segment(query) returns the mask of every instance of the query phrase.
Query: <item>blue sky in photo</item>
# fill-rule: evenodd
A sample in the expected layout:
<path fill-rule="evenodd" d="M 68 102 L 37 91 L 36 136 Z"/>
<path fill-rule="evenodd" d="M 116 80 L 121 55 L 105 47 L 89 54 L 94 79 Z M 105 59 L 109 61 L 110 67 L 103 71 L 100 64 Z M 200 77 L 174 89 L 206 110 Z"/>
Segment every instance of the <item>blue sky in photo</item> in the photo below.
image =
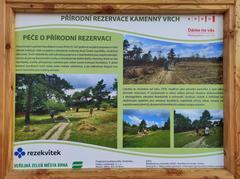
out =
<path fill-rule="evenodd" d="M 203 115 L 202 114 L 205 109 L 201 110 L 203 109 L 190 109 L 192 110 L 186 109 L 187 110 L 183 109 L 180 109 L 175 111 L 177 112 L 175 113 L 179 113 L 185 116 L 186 117 L 188 117 L 192 120 L 190 121 L 198 120 L 201 118 L 199 117 Z M 222 117 L 223 119 L 223 110 L 207 110 L 209 111 L 211 116 L 213 117 L 212 120 L 216 120 L 216 121 L 221 119 Z"/>
<path fill-rule="evenodd" d="M 159 127 L 163 127 L 164 123 L 167 121 L 170 116 L 170 114 L 169 110 L 159 109 L 125 109 L 123 112 L 123 120 L 127 122 L 132 125 L 134 124 L 138 126 L 143 119 L 146 121 L 147 125 L 147 127 L 149 127 L 155 124 L 159 126 Z"/>
<path fill-rule="evenodd" d="M 199 44 L 193 43 L 181 43 L 169 42 L 158 40 L 151 39 L 140 37 L 128 35 L 125 35 L 125 39 L 128 40 L 131 45 L 130 48 L 131 48 L 135 45 L 142 48 L 145 54 L 149 51 L 151 51 L 153 56 L 157 56 L 158 58 L 159 54 L 158 51 L 162 51 L 162 56 L 167 57 L 167 54 L 171 48 L 173 48 L 177 58 L 178 54 L 181 57 L 190 57 L 198 53 L 201 57 L 218 57 L 222 55 L 223 53 L 223 42 L 209 43 L 203 43 Z"/>
<path fill-rule="evenodd" d="M 112 87 L 115 80 L 116 78 L 117 80 L 117 75 L 115 74 L 58 74 L 59 77 L 64 79 L 70 83 L 73 87 L 74 89 L 67 90 L 67 94 L 71 95 L 76 91 L 81 91 L 88 87 L 93 86 L 95 86 L 99 80 L 103 79 L 105 84 L 106 84 L 106 89 L 110 91 L 112 91 Z M 116 93 L 112 94 L 113 95 Z"/>

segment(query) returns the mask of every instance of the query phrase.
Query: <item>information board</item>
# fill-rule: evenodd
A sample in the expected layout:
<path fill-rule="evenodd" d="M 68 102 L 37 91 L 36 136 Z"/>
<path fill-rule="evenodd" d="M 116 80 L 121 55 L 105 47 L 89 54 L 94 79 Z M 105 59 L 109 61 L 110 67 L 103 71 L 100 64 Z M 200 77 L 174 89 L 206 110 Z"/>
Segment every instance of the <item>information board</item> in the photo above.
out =
<path fill-rule="evenodd" d="M 72 14 L 31 14 L 17 13 L 16 18 L 16 77 L 15 118 L 14 169 L 32 169 L 97 168 L 166 168 L 170 167 L 185 168 L 223 168 L 223 37 L 223 15 L 208 14 L 204 15 L 106 15 Z"/>

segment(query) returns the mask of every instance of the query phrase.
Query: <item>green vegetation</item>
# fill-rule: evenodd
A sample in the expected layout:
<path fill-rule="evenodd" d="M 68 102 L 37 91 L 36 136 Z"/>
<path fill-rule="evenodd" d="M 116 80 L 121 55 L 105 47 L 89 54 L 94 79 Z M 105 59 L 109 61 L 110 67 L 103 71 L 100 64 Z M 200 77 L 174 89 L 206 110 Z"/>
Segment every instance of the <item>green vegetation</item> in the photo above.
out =
<path fill-rule="evenodd" d="M 101 107 L 105 112 L 110 106 L 110 104 L 109 104 L 105 102 L 104 101 L 101 105 Z"/>
<path fill-rule="evenodd" d="M 219 119 L 219 121 L 217 121 L 213 122 L 212 119 L 213 118 L 208 110 L 204 110 L 202 113 L 202 116 L 201 114 L 200 119 L 195 119 L 192 123 L 192 120 L 188 117 L 185 116 L 180 113 L 176 113 L 178 112 L 174 111 L 174 131 L 177 132 L 184 132 L 197 129 L 205 129 L 206 127 L 210 128 L 214 126 L 224 127 L 223 126 L 223 119 Z"/>
<path fill-rule="evenodd" d="M 177 147 L 190 147 L 199 148 L 203 147 L 214 148 L 218 148 L 223 147 L 223 132 L 221 127 L 217 127 L 210 130 L 210 134 L 206 136 L 204 136 L 204 131 L 201 132 L 201 135 L 196 135 L 195 131 L 191 131 L 185 132 L 175 133 L 174 138 L 174 146 Z"/>
<path fill-rule="evenodd" d="M 174 112 L 174 132 L 175 130 L 174 139 L 174 146 L 176 147 L 180 147 L 199 148 L 203 147 L 214 148 L 212 147 L 218 148 L 223 147 L 223 119 L 219 119 L 218 121 L 213 121 L 212 118 L 210 111 L 206 110 L 205 109 L 199 119 L 196 119 L 192 121 L 189 117 L 187 117 L 180 113 Z"/>
<path fill-rule="evenodd" d="M 49 114 L 52 119 L 60 112 L 63 112 L 72 107 L 76 108 L 76 112 L 78 112 L 80 108 L 92 108 L 96 107 L 99 111 L 101 107 L 105 110 L 110 107 L 117 107 L 117 96 L 110 96 L 111 91 L 107 90 L 103 79 L 97 82 L 96 86 L 91 86 L 81 91 L 76 91 L 72 96 L 65 93 L 65 91 L 69 89 L 73 89 L 73 86 L 66 80 L 61 78 L 55 74 L 50 75 L 48 74 L 18 74 L 16 81 L 16 114 L 25 114 L 25 123 L 26 125 L 31 123 L 31 114 L 40 115 L 45 114 Z M 112 86 L 112 91 L 117 90 L 117 81 L 116 78 Z"/>
<path fill-rule="evenodd" d="M 127 122 L 123 120 L 123 147 L 129 148 L 134 147 L 148 148 L 153 147 L 170 147 L 170 119 L 168 119 L 165 123 L 163 127 L 159 127 L 158 125 L 154 124 L 151 126 L 147 127 L 147 124 L 145 120 L 143 120 L 138 124 L 140 125 L 132 125 Z"/>
<path fill-rule="evenodd" d="M 82 114 L 86 116 L 86 118 L 81 118 L 78 122 L 76 119 L 76 114 L 73 113 L 75 117 L 70 117 L 68 118 L 72 121 L 71 136 L 69 140 L 72 141 L 87 143 L 114 148 L 118 147 L 117 146 L 117 109 L 113 108 L 106 111 L 95 111 L 95 115 L 91 118 L 88 114 L 88 112 L 80 111 Z"/>
<path fill-rule="evenodd" d="M 170 131 L 168 130 L 157 130 L 159 131 L 149 132 L 149 134 L 145 135 L 137 136 L 139 135 L 124 135 L 123 140 L 123 146 L 129 148 L 134 147 L 149 148 L 160 147 L 164 148 L 165 147 L 170 147 Z"/>
<path fill-rule="evenodd" d="M 49 111 L 51 118 L 54 119 L 54 115 L 56 115 L 60 112 L 64 112 L 66 109 L 65 104 L 54 100 L 48 100 L 46 103 L 46 107 L 47 111 Z"/>
<path fill-rule="evenodd" d="M 94 116 L 89 116 L 89 109 L 80 109 L 79 112 L 72 111 L 68 111 L 60 113 L 60 115 L 65 116 L 69 119 L 72 125 L 65 128 L 63 132 L 58 139 L 63 139 L 67 130 L 69 129 L 71 130 L 70 137 L 67 141 L 72 141 L 92 144 L 109 147 L 116 148 L 117 146 L 117 108 L 111 108 L 106 111 L 100 110 L 94 110 Z M 32 115 L 31 120 L 31 125 L 26 126 L 24 123 L 24 116 L 16 118 L 16 126 L 15 141 L 33 140 L 39 139 L 49 130 L 55 125 L 56 125 L 48 115 L 40 115 L 36 116 Z M 58 129 L 55 129 L 50 136 L 54 133 Z"/>
<path fill-rule="evenodd" d="M 197 136 L 195 133 L 195 131 L 187 131 L 189 132 L 185 132 L 175 133 L 174 138 L 174 147 L 185 147 L 183 146 L 189 143 L 191 143 L 201 138 L 201 136 Z"/>
<path fill-rule="evenodd" d="M 207 139 L 205 140 L 207 145 L 211 147 L 217 147 L 215 148 L 222 147 L 223 147 L 223 128 L 221 127 L 217 127 L 219 128 L 213 128 L 209 135 L 205 137 Z"/>
<path fill-rule="evenodd" d="M 117 79 L 108 89 L 103 79 L 100 79 L 95 85 L 79 90 L 77 90 L 71 95 L 66 92 L 69 89 L 74 89 L 72 85 L 64 78 L 60 78 L 58 75 L 40 74 L 33 75 L 29 74 L 22 74 L 17 75 L 16 96 L 16 109 L 15 132 L 15 141 L 34 140 L 42 139 L 45 140 L 64 140 L 80 142 L 98 145 L 115 148 L 117 147 L 117 92 L 114 97 L 111 93 L 117 91 Z"/>
<path fill-rule="evenodd" d="M 54 74 L 53 75 L 43 74 L 18 74 L 16 77 L 16 113 L 24 113 L 25 115 L 25 124 L 28 124 L 27 125 L 31 123 L 31 113 L 38 114 L 47 114 L 47 113 L 53 116 L 55 115 L 53 111 L 50 113 L 49 108 L 49 102 L 45 102 L 47 101 L 54 97 L 58 103 L 65 99 L 66 94 L 64 92 L 65 90 L 74 88 L 65 80 L 63 79 Z M 56 106 L 58 105 L 53 104 Z"/>
<path fill-rule="evenodd" d="M 31 117 L 31 121 L 30 125 L 25 125 L 25 117 L 23 116 L 16 116 L 15 123 L 15 128 L 16 126 L 15 133 L 15 141 L 19 141 L 30 140 L 38 139 L 44 135 L 47 131 L 55 125 L 49 115 L 32 115 Z"/>

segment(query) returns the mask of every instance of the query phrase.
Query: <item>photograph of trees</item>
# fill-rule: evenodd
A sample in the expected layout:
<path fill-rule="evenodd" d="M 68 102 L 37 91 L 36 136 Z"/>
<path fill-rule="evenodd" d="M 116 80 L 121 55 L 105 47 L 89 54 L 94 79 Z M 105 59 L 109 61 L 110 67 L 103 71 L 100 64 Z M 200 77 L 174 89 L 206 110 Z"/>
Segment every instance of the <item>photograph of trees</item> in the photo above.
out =
<path fill-rule="evenodd" d="M 205 110 L 193 109 L 191 110 L 175 110 L 174 113 L 174 147 L 185 148 L 223 148 L 223 110 Z"/>
<path fill-rule="evenodd" d="M 223 84 L 223 42 L 207 43 L 178 43 L 152 39 L 128 35 L 125 35 L 123 43 L 123 80 L 124 84 Z"/>
<path fill-rule="evenodd" d="M 15 141 L 34 140 L 63 140 L 80 142 L 116 148 L 117 144 L 117 76 L 113 74 L 33 74 L 16 74 L 16 86 L 15 109 L 16 113 L 15 122 Z"/>
<path fill-rule="evenodd" d="M 169 110 L 159 109 L 125 109 L 123 112 L 123 147 L 128 148 L 136 147 L 141 148 L 163 148 L 170 147 L 170 114 Z"/>

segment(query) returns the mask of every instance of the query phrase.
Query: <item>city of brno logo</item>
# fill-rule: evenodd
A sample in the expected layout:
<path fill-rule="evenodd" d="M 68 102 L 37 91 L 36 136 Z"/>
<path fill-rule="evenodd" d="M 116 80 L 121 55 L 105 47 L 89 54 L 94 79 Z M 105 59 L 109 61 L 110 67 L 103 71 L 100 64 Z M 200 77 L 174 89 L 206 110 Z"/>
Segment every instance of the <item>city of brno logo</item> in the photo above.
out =
<path fill-rule="evenodd" d="M 14 155 L 18 157 L 19 158 L 21 158 L 26 155 L 26 153 L 20 146 L 14 153 Z"/>

